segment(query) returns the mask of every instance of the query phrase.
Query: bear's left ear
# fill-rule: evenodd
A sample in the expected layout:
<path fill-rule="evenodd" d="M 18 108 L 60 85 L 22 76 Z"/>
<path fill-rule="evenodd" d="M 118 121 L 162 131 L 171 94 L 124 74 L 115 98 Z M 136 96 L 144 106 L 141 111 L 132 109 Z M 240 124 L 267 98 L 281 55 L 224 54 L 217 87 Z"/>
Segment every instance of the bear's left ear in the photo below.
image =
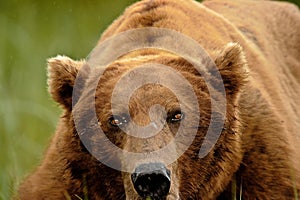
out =
<path fill-rule="evenodd" d="M 59 56 L 52 58 L 48 59 L 48 80 L 49 92 L 54 100 L 64 107 L 65 109 L 70 110 L 71 110 L 72 106 L 72 96 L 73 88 L 78 72 L 81 68 L 81 67 L 85 65 L 86 61 L 75 61 L 65 56 Z"/>
<path fill-rule="evenodd" d="M 218 52 L 215 60 L 215 64 L 216 64 L 222 77 L 226 92 L 227 96 L 234 98 L 236 95 L 246 83 L 248 79 L 249 70 L 248 67 L 244 53 L 241 46 L 239 44 L 235 43 L 228 43 L 222 50 Z"/>

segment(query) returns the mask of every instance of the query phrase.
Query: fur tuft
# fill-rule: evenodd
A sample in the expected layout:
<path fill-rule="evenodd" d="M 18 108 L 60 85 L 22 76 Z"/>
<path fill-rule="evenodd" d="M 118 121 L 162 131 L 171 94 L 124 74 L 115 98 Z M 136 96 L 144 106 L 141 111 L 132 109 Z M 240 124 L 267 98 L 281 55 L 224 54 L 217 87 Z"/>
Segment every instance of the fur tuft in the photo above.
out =
<path fill-rule="evenodd" d="M 71 109 L 72 103 L 72 93 L 74 84 L 79 70 L 85 63 L 85 61 L 75 61 L 68 57 L 59 55 L 55 57 L 48 59 L 48 82 L 49 92 L 54 100 L 67 109 Z"/>

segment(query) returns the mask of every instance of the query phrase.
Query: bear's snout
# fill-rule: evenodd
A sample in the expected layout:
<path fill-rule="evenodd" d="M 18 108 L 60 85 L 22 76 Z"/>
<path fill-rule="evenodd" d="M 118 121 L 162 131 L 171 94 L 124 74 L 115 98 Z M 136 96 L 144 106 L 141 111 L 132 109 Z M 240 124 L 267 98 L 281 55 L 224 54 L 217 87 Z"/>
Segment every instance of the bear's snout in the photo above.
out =
<path fill-rule="evenodd" d="M 150 197 L 152 198 L 150 199 L 163 199 L 168 195 L 170 188 L 171 180 L 170 175 L 170 171 L 166 168 L 164 164 L 160 163 L 148 163 L 146 164 L 142 164 L 140 165 L 136 168 L 134 173 L 132 173 L 131 178 L 133 184 L 136 191 L 140 196 L 145 198 Z"/>

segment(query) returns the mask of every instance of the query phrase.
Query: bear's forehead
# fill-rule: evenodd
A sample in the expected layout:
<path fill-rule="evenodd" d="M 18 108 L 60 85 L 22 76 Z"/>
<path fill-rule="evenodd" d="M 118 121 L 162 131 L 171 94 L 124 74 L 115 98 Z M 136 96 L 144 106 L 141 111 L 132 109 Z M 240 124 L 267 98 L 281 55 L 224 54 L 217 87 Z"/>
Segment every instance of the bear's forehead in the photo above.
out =
<path fill-rule="evenodd" d="M 146 105 L 150 99 L 151 100 L 156 102 L 160 101 L 161 102 L 177 101 L 177 97 L 176 97 L 178 93 L 186 93 L 190 89 L 195 89 L 191 83 L 195 81 L 195 76 L 190 76 L 190 81 L 184 77 L 184 71 L 181 75 L 179 72 L 175 78 L 181 79 L 185 79 L 187 84 L 183 85 L 180 81 L 175 80 L 169 77 L 169 74 L 161 74 L 160 72 L 154 73 L 153 77 L 149 78 L 147 73 L 140 73 L 134 71 L 132 76 L 127 74 L 131 69 L 131 66 L 122 66 L 114 65 L 107 68 L 107 69 L 104 73 L 99 80 L 97 87 L 96 94 L 99 96 L 104 96 L 105 99 L 112 98 L 113 95 L 118 98 L 120 103 L 125 100 L 122 98 L 130 95 L 132 100 L 142 102 Z M 139 68 L 138 65 L 134 70 Z"/>
<path fill-rule="evenodd" d="M 198 90 L 205 87 L 205 83 L 202 83 L 201 77 L 196 73 L 194 68 L 185 60 L 172 54 L 161 52 L 154 54 L 147 54 L 150 52 L 135 52 L 119 59 L 107 66 L 104 72 L 96 67 L 92 71 L 90 79 L 94 80 L 89 82 L 93 84 L 97 84 L 96 94 L 95 95 L 97 99 L 97 107 L 109 111 L 112 105 L 112 100 L 117 109 L 122 113 L 123 105 L 128 105 L 131 109 L 148 110 L 152 105 L 159 104 L 163 106 L 168 110 L 172 110 L 178 108 L 180 103 L 178 99 L 185 103 L 185 99 L 189 99 L 190 97 L 188 89 Z M 154 75 L 157 75 L 158 79 L 164 79 L 162 84 L 151 79 L 147 81 L 152 81 L 152 83 L 143 80 L 149 75 L 146 73 L 137 73 L 133 76 L 128 76 L 129 72 L 137 71 L 145 65 L 150 63 L 158 64 L 163 68 L 168 68 L 172 70 L 188 82 L 194 88 L 188 88 L 178 81 L 171 78 L 168 73 L 164 74 L 159 71 Z M 178 93 L 181 93 L 181 98 L 178 98 Z M 127 80 L 125 82 L 123 78 L 127 76 Z M 197 84 L 203 84 L 200 88 Z"/>
<path fill-rule="evenodd" d="M 109 105 L 113 103 L 114 104 L 121 107 L 124 105 L 128 105 L 134 109 L 140 107 L 149 108 L 155 104 L 159 104 L 163 105 L 167 107 L 174 107 L 175 104 L 178 104 L 178 99 L 175 93 L 165 86 L 160 84 L 147 84 L 139 86 L 135 89 L 131 88 L 124 84 L 119 84 L 117 77 L 115 80 L 110 80 L 104 83 L 100 83 L 96 91 L 96 95 L 101 102 L 100 104 L 105 105 Z"/>
<path fill-rule="evenodd" d="M 120 76 L 125 73 L 129 70 L 136 68 L 140 68 L 142 66 L 151 64 L 153 65 L 159 65 L 172 68 L 180 72 L 195 72 L 197 71 L 192 64 L 183 58 L 170 52 L 164 50 L 158 49 L 143 49 L 130 52 L 120 57 L 116 60 L 111 63 L 107 66 L 103 67 L 103 66 L 96 67 L 98 66 L 92 67 L 95 75 L 100 69 L 102 77 L 109 79 L 112 79 Z M 103 68 L 105 69 L 103 73 Z"/>

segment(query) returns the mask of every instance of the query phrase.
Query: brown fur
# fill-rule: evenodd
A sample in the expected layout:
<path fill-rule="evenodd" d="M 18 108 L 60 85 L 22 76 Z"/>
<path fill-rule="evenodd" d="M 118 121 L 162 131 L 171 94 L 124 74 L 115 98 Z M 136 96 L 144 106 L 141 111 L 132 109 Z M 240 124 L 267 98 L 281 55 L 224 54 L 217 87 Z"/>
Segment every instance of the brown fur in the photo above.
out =
<path fill-rule="evenodd" d="M 293 199 L 300 196 L 300 133 L 300 115 L 299 111 L 300 99 L 300 11 L 292 4 L 266 1 L 235 1 L 217 0 L 207 1 L 202 4 L 189 0 L 144 0 L 128 8 L 103 34 L 99 42 L 128 29 L 153 26 L 173 29 L 195 39 L 214 59 L 223 79 L 227 96 L 226 120 L 222 134 L 211 152 L 205 158 L 198 158 L 198 153 L 210 119 L 210 108 L 211 102 L 206 84 L 203 79 L 186 60 L 175 55 L 161 50 L 143 50 L 135 51 L 121 57 L 110 65 L 105 72 L 96 91 L 96 108 L 99 124 L 109 139 L 119 147 L 134 152 L 157 150 L 170 141 L 177 126 L 170 124 L 164 128 L 160 134 L 148 139 L 146 143 L 109 126 L 107 120 L 111 114 L 110 98 L 115 85 L 124 73 L 144 63 L 155 62 L 167 65 L 179 71 L 195 87 L 201 113 L 197 136 L 187 151 L 174 163 L 169 166 L 174 180 L 168 199 L 231 199 L 234 194 L 245 199 Z M 128 173 L 121 173 L 102 164 L 93 157 L 82 144 L 75 129 L 72 114 L 72 88 L 79 69 L 84 68 L 79 78 L 80 91 L 73 102 L 80 116 L 84 116 L 87 122 L 92 121 L 89 117 L 88 113 L 92 105 L 91 85 L 100 75 L 97 68 L 89 68 L 85 61 L 74 61 L 66 57 L 58 57 L 49 60 L 49 90 L 52 96 L 64 109 L 64 113 L 59 123 L 54 137 L 41 164 L 33 174 L 28 177 L 20 187 L 19 194 L 20 199 L 65 199 L 69 196 L 73 199 L 86 196 L 90 199 L 140 199 L 132 187 Z M 134 93 L 129 104 L 131 117 L 139 124 L 149 124 L 148 110 L 154 104 L 160 104 L 170 111 L 176 108 L 178 101 L 172 92 L 156 85 L 148 85 L 141 88 Z M 93 145 L 99 136 L 90 134 L 86 136 Z M 111 159 L 116 159 L 113 153 L 104 155 Z M 187 133 L 195 127 L 186 127 Z M 100 151 L 96 144 L 92 150 Z"/>

